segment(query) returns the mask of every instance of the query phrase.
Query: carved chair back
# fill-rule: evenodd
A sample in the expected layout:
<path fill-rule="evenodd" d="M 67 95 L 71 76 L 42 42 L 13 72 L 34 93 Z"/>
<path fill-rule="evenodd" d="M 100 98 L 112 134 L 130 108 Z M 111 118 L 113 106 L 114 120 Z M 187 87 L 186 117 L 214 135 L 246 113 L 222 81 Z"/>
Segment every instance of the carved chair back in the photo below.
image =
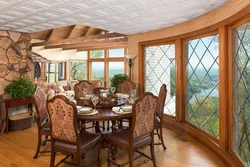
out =
<path fill-rule="evenodd" d="M 35 105 L 36 111 L 36 117 L 38 128 L 42 126 L 42 125 L 48 121 L 48 114 L 46 104 L 47 101 L 46 100 L 45 93 L 43 89 L 40 87 L 38 85 L 34 94 Z"/>
<path fill-rule="evenodd" d="M 132 117 L 131 136 L 132 138 L 136 138 L 144 135 L 152 133 L 151 135 L 153 135 L 154 126 L 155 120 L 155 114 L 157 107 L 157 102 L 158 98 L 151 93 L 149 92 L 147 92 L 144 94 L 138 99 L 134 102 L 132 109 L 133 110 L 132 112 L 133 116 Z"/>
<path fill-rule="evenodd" d="M 120 93 L 131 94 L 131 91 L 134 89 L 136 89 L 136 84 L 130 80 L 124 80 L 123 82 L 118 84 L 118 93 Z"/>
<path fill-rule="evenodd" d="M 52 99 L 48 100 L 47 107 L 51 122 L 51 129 L 52 141 L 55 140 L 63 141 L 69 143 L 76 144 L 80 137 L 79 132 L 77 121 L 77 110 L 75 104 L 67 99 L 65 96 L 59 95 L 55 95 Z"/>
<path fill-rule="evenodd" d="M 87 92 L 85 93 L 89 94 L 93 94 L 94 92 L 94 88 L 93 83 L 90 82 L 86 80 L 83 80 L 79 82 L 80 83 L 75 84 L 74 88 L 75 96 L 76 99 L 80 99 L 79 98 L 84 96 L 83 89 L 86 88 L 87 88 Z"/>
<path fill-rule="evenodd" d="M 167 93 L 166 85 L 164 84 L 163 84 L 160 89 L 158 97 L 158 101 L 156 113 L 159 118 L 161 119 L 164 111 L 165 102 Z"/>

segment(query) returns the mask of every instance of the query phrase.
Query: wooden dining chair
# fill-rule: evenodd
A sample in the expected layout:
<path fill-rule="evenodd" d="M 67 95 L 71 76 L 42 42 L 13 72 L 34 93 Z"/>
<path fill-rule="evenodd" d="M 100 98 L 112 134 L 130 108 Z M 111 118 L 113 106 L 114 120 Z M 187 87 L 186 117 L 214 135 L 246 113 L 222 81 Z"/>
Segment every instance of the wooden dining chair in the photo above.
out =
<path fill-rule="evenodd" d="M 74 87 L 75 99 L 77 103 L 77 105 L 83 105 L 81 106 L 85 105 L 86 101 L 87 100 L 83 99 L 81 98 L 84 97 L 83 89 L 86 88 L 87 91 L 86 94 L 93 94 L 94 92 L 94 88 L 93 83 L 90 82 L 86 80 L 83 80 L 78 83 L 76 84 L 75 85 Z M 87 102 L 89 102 L 88 100 Z"/>
<path fill-rule="evenodd" d="M 132 109 L 132 127 L 112 133 L 109 137 L 108 157 L 107 162 L 108 160 L 108 166 L 112 166 L 110 165 L 113 164 L 120 167 L 129 164 L 130 167 L 133 167 L 134 165 L 133 161 L 139 158 L 133 156 L 134 152 L 139 153 L 139 157 L 143 156 L 147 159 L 136 165 L 137 166 L 141 165 L 145 163 L 150 160 L 152 160 L 154 166 L 156 167 L 156 163 L 154 149 L 154 130 L 155 114 L 157 106 L 157 97 L 148 92 L 134 102 Z M 129 162 L 118 164 L 115 161 L 116 158 L 117 148 L 123 149 L 128 151 L 129 157 Z M 141 152 L 136 149 L 149 145 L 151 152 L 151 157 Z"/>
<path fill-rule="evenodd" d="M 36 111 L 35 113 L 37 126 L 38 128 L 38 140 L 36 152 L 33 158 L 35 159 L 38 157 L 39 153 L 43 153 L 50 152 L 50 150 L 40 151 L 41 147 L 41 146 L 45 146 L 47 141 L 51 139 L 47 139 L 50 135 L 50 123 L 46 106 L 46 98 L 45 93 L 42 88 L 38 86 L 37 88 L 36 86 L 36 90 L 34 94 L 35 105 Z M 42 140 L 42 139 L 44 135 L 44 140 Z"/>
<path fill-rule="evenodd" d="M 130 95 L 132 90 L 135 89 L 136 89 L 136 84 L 130 80 L 128 79 L 126 80 L 125 80 L 122 82 L 118 84 L 118 91 L 116 92 L 120 93 L 129 94 Z"/>
<path fill-rule="evenodd" d="M 167 85 L 163 84 L 160 89 L 158 97 L 157 109 L 156 111 L 155 122 L 155 126 L 154 128 L 156 131 L 155 135 L 159 136 L 157 137 L 162 141 L 158 143 L 155 143 L 155 145 L 162 145 L 162 146 L 165 151 L 166 147 L 164 143 L 163 134 L 163 129 L 162 131 L 163 125 L 162 127 L 163 121 L 163 116 L 165 103 L 167 92 L 166 86 Z"/>
<path fill-rule="evenodd" d="M 100 146 L 99 144 L 101 140 L 101 135 L 96 133 L 90 133 L 84 129 L 80 129 L 77 118 L 77 112 L 76 105 L 72 102 L 68 100 L 65 96 L 60 95 L 56 95 L 50 100 L 48 100 L 47 107 L 51 122 L 51 154 L 50 167 L 54 166 L 56 152 L 61 152 L 62 154 L 67 155 L 63 160 L 64 160 L 70 156 L 74 155 L 76 159 L 76 163 L 79 167 L 83 164 L 81 160 L 83 155 L 88 151 L 94 149 L 97 145 L 98 149 L 98 155 L 97 159 L 92 166 L 98 165 L 100 167 Z M 59 164 L 62 162 L 60 160 Z"/>

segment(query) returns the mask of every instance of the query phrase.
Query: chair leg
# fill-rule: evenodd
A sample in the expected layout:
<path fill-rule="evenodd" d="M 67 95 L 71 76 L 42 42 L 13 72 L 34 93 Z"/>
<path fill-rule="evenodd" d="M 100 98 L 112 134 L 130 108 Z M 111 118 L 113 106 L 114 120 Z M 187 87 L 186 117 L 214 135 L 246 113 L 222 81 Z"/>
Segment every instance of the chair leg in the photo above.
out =
<path fill-rule="evenodd" d="M 159 133 L 159 129 L 157 127 L 156 132 L 159 139 L 161 138 Z"/>
<path fill-rule="evenodd" d="M 77 167 L 81 167 L 81 157 L 82 157 L 80 153 L 77 153 L 76 156 L 76 162 L 77 166 L 76 164 Z"/>
<path fill-rule="evenodd" d="M 100 149 L 101 147 L 100 142 L 97 147 L 98 147 L 98 157 L 97 155 L 98 159 L 97 158 L 98 161 L 98 167 L 101 167 L 101 158 Z"/>
<path fill-rule="evenodd" d="M 34 159 L 36 159 L 37 158 L 40 151 L 41 143 L 41 136 L 38 132 L 38 138 L 37 149 L 35 154 L 33 158 Z"/>
<path fill-rule="evenodd" d="M 48 141 L 48 136 L 46 134 L 45 138 L 41 143 L 42 146 L 45 146 L 47 141 Z"/>
<path fill-rule="evenodd" d="M 161 143 L 163 147 L 164 150 L 166 150 L 166 147 L 164 143 L 163 136 L 163 131 L 161 126 L 160 131 L 160 137 Z"/>
<path fill-rule="evenodd" d="M 50 167 L 54 167 L 55 157 L 56 153 L 53 149 L 51 152 L 50 166 Z"/>
<path fill-rule="evenodd" d="M 154 167 L 157 167 L 156 162 L 154 148 L 154 144 L 155 143 L 151 142 L 150 147 L 151 155 Z"/>
<path fill-rule="evenodd" d="M 133 150 L 129 150 L 129 166 L 132 167 L 134 166 L 133 161 L 134 160 L 133 157 Z"/>
<path fill-rule="evenodd" d="M 110 163 L 111 157 L 111 145 L 109 143 L 108 148 L 108 155 L 107 159 L 108 167 L 112 166 L 111 165 L 111 161 Z"/>

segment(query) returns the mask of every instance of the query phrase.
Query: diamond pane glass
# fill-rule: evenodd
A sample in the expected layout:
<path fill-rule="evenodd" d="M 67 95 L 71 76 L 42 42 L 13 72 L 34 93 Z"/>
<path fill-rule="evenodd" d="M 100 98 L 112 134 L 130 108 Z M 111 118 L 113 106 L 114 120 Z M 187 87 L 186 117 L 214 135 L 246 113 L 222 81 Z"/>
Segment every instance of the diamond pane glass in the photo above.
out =
<path fill-rule="evenodd" d="M 218 109 L 219 105 L 218 92 L 218 86 L 219 80 L 218 73 L 219 75 L 218 44 L 218 35 L 215 35 L 193 40 L 187 42 L 187 65 L 186 63 L 187 70 L 187 98 L 186 105 L 187 109 L 186 116 L 186 120 L 214 136 L 217 137 L 219 136 L 219 122 Z"/>
<path fill-rule="evenodd" d="M 232 66 L 233 72 L 233 108 L 232 115 L 233 113 L 232 142 L 232 149 L 239 157 L 245 165 L 245 166 L 250 167 L 250 61 L 250 44 L 249 46 L 250 40 L 250 22 L 240 26 L 233 30 L 233 68 Z"/>
<path fill-rule="evenodd" d="M 175 98 L 176 92 L 175 85 L 175 45 L 161 45 L 159 46 L 154 46 L 146 47 L 145 50 L 145 63 L 144 61 L 145 69 L 145 91 L 147 92 L 151 92 L 158 96 L 159 90 L 163 83 L 165 83 L 167 87 L 167 95 L 165 103 L 164 113 L 175 116 Z"/>

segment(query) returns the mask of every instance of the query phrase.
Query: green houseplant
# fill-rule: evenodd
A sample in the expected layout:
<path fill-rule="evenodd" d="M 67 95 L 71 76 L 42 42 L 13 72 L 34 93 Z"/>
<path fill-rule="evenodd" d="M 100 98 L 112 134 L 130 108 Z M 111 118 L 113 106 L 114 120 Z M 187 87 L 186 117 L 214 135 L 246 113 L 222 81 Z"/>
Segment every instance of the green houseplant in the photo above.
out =
<path fill-rule="evenodd" d="M 29 78 L 28 78 L 24 76 L 19 76 L 21 77 L 16 77 L 11 83 L 7 85 L 4 89 L 5 92 L 11 94 L 12 96 L 12 98 L 22 98 L 29 97 L 33 95 L 35 86 L 34 85 Z"/>
<path fill-rule="evenodd" d="M 127 80 L 129 78 L 127 74 L 116 74 L 116 76 L 115 74 L 111 80 L 111 85 L 109 86 L 114 87 L 116 88 L 115 94 L 117 92 L 118 88 L 118 84 L 124 81 L 125 80 Z"/>

